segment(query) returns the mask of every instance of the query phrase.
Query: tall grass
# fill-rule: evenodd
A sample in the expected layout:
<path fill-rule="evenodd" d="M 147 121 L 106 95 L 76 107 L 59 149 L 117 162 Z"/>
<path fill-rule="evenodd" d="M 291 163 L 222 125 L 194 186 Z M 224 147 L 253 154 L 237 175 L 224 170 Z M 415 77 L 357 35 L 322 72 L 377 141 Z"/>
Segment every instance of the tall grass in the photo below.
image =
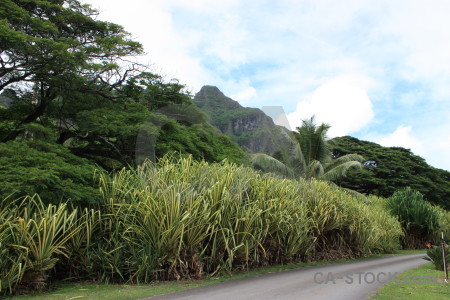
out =
<path fill-rule="evenodd" d="M 124 227 L 110 241 L 119 239 L 118 245 L 133 244 L 133 251 L 125 255 L 138 264 L 120 272 L 125 277 L 137 281 L 145 281 L 150 278 L 167 279 L 177 279 L 189 277 L 200 277 L 204 274 L 268 264 L 276 262 L 281 263 L 292 261 L 359 256 L 375 252 L 388 251 L 399 247 L 399 238 L 402 234 L 400 224 L 379 205 L 370 205 L 325 182 L 279 179 L 259 174 L 253 170 L 227 163 L 215 164 L 194 161 L 190 158 L 175 159 L 167 156 L 156 165 L 147 162 L 135 170 L 123 170 L 110 177 L 102 177 L 101 189 L 108 205 L 108 213 L 117 221 L 114 225 Z M 127 252 L 126 246 L 117 251 Z"/>
<path fill-rule="evenodd" d="M 103 197 L 102 205 L 94 210 L 69 208 L 65 205 L 44 207 L 37 197 L 24 199 L 20 205 L 4 205 L 9 202 L 4 199 L 1 212 L 0 241 L 4 255 L 0 256 L 1 291 L 12 291 L 17 284 L 44 282 L 47 276 L 62 278 L 86 278 L 108 282 L 148 282 L 152 280 L 198 278 L 211 274 L 276 263 L 359 256 L 396 249 L 402 234 L 400 223 L 386 211 L 378 199 L 371 199 L 367 203 L 336 187 L 325 182 L 281 179 L 263 175 L 251 169 L 225 162 L 213 164 L 195 161 L 191 157 L 177 158 L 167 156 L 155 164 L 147 161 L 135 170 L 124 169 L 109 176 L 101 175 L 100 187 Z"/>
<path fill-rule="evenodd" d="M 419 192 L 414 190 L 409 187 L 407 187 L 394 193 L 386 202 L 386 206 L 393 216 L 397 216 L 405 232 L 405 238 L 403 241 L 403 246 L 407 248 L 423 248 L 426 244 L 428 242 L 436 239 L 442 226 L 441 223 L 444 217 L 439 211 L 428 202 L 423 199 L 423 195 Z"/>

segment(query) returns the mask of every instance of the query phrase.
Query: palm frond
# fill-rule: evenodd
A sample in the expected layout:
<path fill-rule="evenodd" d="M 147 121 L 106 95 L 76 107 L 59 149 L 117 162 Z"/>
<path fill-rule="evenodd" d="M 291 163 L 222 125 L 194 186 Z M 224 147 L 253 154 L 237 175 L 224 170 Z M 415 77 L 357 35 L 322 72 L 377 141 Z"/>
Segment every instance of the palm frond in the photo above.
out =
<path fill-rule="evenodd" d="M 325 168 L 327 173 L 327 171 L 339 166 L 340 165 L 349 162 L 356 161 L 354 162 L 359 162 L 361 165 L 360 167 L 362 167 L 362 164 L 361 164 L 364 160 L 364 159 L 361 155 L 355 154 L 348 154 L 335 159 L 334 159 L 328 164 L 327 164 Z"/>
<path fill-rule="evenodd" d="M 340 164 L 330 169 L 321 176 L 321 180 L 322 179 L 329 181 L 334 181 L 346 176 L 347 171 L 352 168 L 362 168 L 362 166 L 360 162 L 356 161 L 348 161 Z"/>
<path fill-rule="evenodd" d="M 306 179 L 315 178 L 319 178 L 324 175 L 324 170 L 323 166 L 321 162 L 317 160 L 313 160 L 308 166 L 307 175 Z"/>
<path fill-rule="evenodd" d="M 313 115 L 310 119 L 302 120 L 302 127 L 296 127 L 297 131 L 294 135 L 298 143 L 300 144 L 306 164 L 309 165 L 313 160 L 324 161 L 328 160 L 330 156 L 329 150 L 326 141 L 326 134 L 330 127 L 330 125 L 322 123 L 321 125 L 317 126 L 315 122 L 315 118 Z"/>
<path fill-rule="evenodd" d="M 306 177 L 305 175 L 307 170 L 307 166 L 303 155 L 301 147 L 299 143 L 295 143 L 290 147 L 290 151 L 291 155 L 289 159 L 289 165 L 295 177 Z"/>
<path fill-rule="evenodd" d="M 293 177 L 293 172 L 290 168 L 280 161 L 266 154 L 262 153 L 257 153 L 250 156 L 250 161 L 255 169 L 258 169 L 263 171 L 282 175 L 286 177 Z"/>

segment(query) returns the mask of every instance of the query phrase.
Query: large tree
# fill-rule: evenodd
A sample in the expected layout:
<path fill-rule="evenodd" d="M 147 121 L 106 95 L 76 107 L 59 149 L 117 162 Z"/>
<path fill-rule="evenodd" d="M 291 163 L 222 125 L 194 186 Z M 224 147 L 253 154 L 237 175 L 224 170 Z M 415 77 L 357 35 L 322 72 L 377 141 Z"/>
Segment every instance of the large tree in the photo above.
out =
<path fill-rule="evenodd" d="M 280 173 L 286 176 L 299 178 L 300 177 L 307 179 L 315 178 L 330 181 L 336 181 L 345 176 L 349 169 L 356 168 L 361 168 L 362 156 L 350 153 L 333 159 L 332 154 L 326 134 L 331 126 L 323 123 L 319 125 L 315 124 L 314 116 L 309 119 L 302 120 L 302 125 L 296 128 L 298 132 L 292 132 L 297 143 L 291 146 L 289 157 L 279 157 L 277 159 L 264 154 L 256 154 L 252 156 L 252 162 L 255 167 L 270 172 Z"/>
<path fill-rule="evenodd" d="M 372 142 L 364 141 L 352 137 L 346 136 L 344 137 L 334 138 L 331 142 L 331 147 L 334 157 L 338 158 L 349 153 L 357 153 L 365 158 L 363 169 L 350 171 L 347 177 L 340 180 L 338 184 L 362 193 L 371 194 L 387 197 L 391 196 L 397 190 L 408 186 L 418 191 L 423 194 L 425 199 L 433 203 L 438 204 L 448 209 L 450 208 L 450 172 L 429 166 L 423 158 L 414 154 L 408 149 L 397 147 L 384 147 Z"/>
<path fill-rule="evenodd" d="M 131 40 L 129 34 L 120 26 L 112 23 L 96 20 L 98 13 L 88 5 L 84 5 L 76 0 L 1 0 L 0 8 L 0 92 L 7 88 L 13 89 L 19 94 L 31 94 L 28 99 L 30 105 L 9 133 L 1 138 L 3 142 L 14 139 L 24 131 L 24 125 L 34 122 L 43 116 L 53 108 L 57 109 L 69 102 L 76 102 L 87 97 L 116 101 L 121 96 L 122 86 L 131 78 L 140 74 L 143 70 L 139 64 L 132 62 L 131 58 L 144 52 L 140 43 Z M 53 103 L 58 102 L 57 108 Z"/>
<path fill-rule="evenodd" d="M 184 92 L 184 86 L 173 80 L 168 82 L 158 75 L 146 72 L 146 67 L 135 62 L 135 56 L 144 52 L 140 43 L 131 40 L 129 34 L 119 25 L 97 20 L 98 12 L 76 0 L 57 1 L 53 0 L 6 0 L 0 2 L 0 93 L 8 107 L 0 112 L 0 141 L 5 142 L 23 137 L 28 138 L 29 127 L 38 124 L 56 133 L 55 143 L 70 147 L 77 155 L 88 158 L 107 169 L 112 169 L 134 163 L 136 138 L 141 127 L 150 118 L 151 113 L 170 103 L 180 105 L 190 103 L 190 96 Z M 159 117 L 153 117 L 157 123 L 166 122 Z"/>
<path fill-rule="evenodd" d="M 149 146 L 139 144 L 139 136 L 142 131 L 158 140 L 151 150 L 158 156 L 174 151 L 193 154 L 196 159 L 219 161 L 227 157 L 236 162 L 241 160 L 243 153 L 241 149 L 224 136 L 218 136 L 192 102 L 190 96 L 176 80 L 167 81 L 158 75 L 148 72 L 146 67 L 135 62 L 135 57 L 143 52 L 141 44 L 132 40 L 127 32 L 119 25 L 98 20 L 98 12 L 76 0 L 0 0 L 0 152 L 4 155 L 0 170 L 0 199 L 13 193 L 13 197 L 36 193 L 40 194 L 48 201 L 70 200 L 83 204 L 95 202 L 95 185 L 91 171 L 96 168 L 111 170 L 134 165 L 138 150 Z M 175 108 L 163 110 L 171 103 Z M 185 114 L 180 117 L 180 110 Z"/>

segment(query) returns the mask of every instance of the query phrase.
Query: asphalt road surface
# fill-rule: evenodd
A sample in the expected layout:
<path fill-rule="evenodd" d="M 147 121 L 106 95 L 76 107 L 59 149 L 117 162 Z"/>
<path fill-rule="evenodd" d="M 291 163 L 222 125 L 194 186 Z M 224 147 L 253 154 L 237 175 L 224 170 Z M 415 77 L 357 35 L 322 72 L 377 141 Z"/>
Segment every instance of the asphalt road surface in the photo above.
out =
<path fill-rule="evenodd" d="M 409 269 L 428 263 L 423 258 L 425 254 L 413 254 L 411 255 L 403 255 L 353 262 L 301 268 L 228 281 L 196 288 L 148 298 L 152 300 L 202 300 L 267 299 L 306 299 L 310 300 L 317 299 L 342 299 L 349 300 L 367 299 L 371 296 L 385 283 L 392 280 L 395 275 Z M 427 278 L 411 278 L 404 284 L 418 284 L 423 280 L 431 280 Z"/>

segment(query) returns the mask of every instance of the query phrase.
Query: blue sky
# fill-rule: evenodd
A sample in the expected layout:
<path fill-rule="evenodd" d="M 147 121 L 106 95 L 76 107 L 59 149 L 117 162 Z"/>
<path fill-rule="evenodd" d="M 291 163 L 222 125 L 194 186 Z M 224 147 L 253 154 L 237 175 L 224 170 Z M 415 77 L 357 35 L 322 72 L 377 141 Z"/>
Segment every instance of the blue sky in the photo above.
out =
<path fill-rule="evenodd" d="M 102 11 L 100 18 L 123 25 L 146 49 L 147 55 L 139 59 L 143 62 L 151 64 L 155 72 L 162 73 L 168 78 L 177 78 L 195 94 L 203 85 L 215 85 L 227 95 L 249 107 L 282 106 L 287 115 L 291 129 L 298 126 L 301 120 L 315 114 L 319 121 L 331 124 L 330 137 L 348 135 L 390 146 L 402 146 L 425 158 L 432 166 L 450 170 L 450 44 L 450 1 L 444 0 L 417 1 L 355 0 L 280 0 L 274 1 L 254 0 L 164 0 L 129 0 L 125 2 L 116 0 L 84 0 Z"/>

